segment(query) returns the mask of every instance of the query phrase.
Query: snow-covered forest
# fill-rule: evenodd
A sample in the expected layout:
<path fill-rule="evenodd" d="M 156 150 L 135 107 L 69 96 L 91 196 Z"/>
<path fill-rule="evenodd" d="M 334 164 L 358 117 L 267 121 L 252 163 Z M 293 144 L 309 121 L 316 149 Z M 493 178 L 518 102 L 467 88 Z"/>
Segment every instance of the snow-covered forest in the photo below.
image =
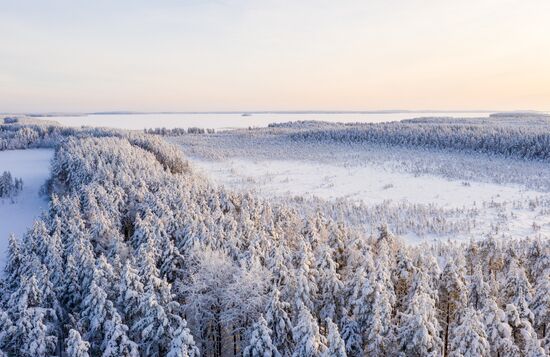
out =
<path fill-rule="evenodd" d="M 156 135 L 103 129 L 11 124 L 0 126 L 0 149 L 48 147 L 56 149 L 46 190 L 50 198 L 49 208 L 24 236 L 10 238 L 5 272 L 0 289 L 0 355 L 21 356 L 329 356 L 547 356 L 550 352 L 550 240 L 541 234 L 505 239 L 491 235 L 466 242 L 439 241 L 417 245 L 404 244 L 394 228 L 378 218 L 387 216 L 371 213 L 378 228 L 370 233 L 353 223 L 370 208 L 358 206 L 348 220 L 340 218 L 352 209 L 346 204 L 329 206 L 306 198 L 307 210 L 298 201 L 271 201 L 249 192 L 233 191 L 210 183 L 195 172 L 180 149 Z M 491 130 L 474 126 L 440 131 L 423 126 L 400 134 L 382 125 L 373 130 L 382 138 L 401 137 L 406 145 L 423 145 L 447 151 L 424 136 L 440 132 L 441 144 L 452 135 L 452 150 L 466 148 L 479 154 L 509 157 L 520 160 L 548 160 L 548 135 L 514 127 Z M 289 133 L 283 140 L 318 141 L 353 135 L 363 138 L 364 132 L 339 128 L 326 133 L 308 129 Z M 402 208 L 412 214 L 440 214 L 436 208 Z M 481 147 L 459 138 L 476 135 L 488 138 Z M 197 134 L 197 141 L 216 134 Z M 452 224 L 443 227 L 453 234 Z"/>
<path fill-rule="evenodd" d="M 499 155 L 508 157 L 534 159 L 546 161 L 550 159 L 550 116 L 541 114 L 531 115 L 506 114 L 501 113 L 484 120 L 474 119 L 432 118 L 422 118 L 382 124 L 349 123 L 343 124 L 308 122 L 273 124 L 269 127 L 280 128 L 289 128 L 289 136 L 291 140 L 336 141 L 350 143 L 362 142 L 387 146 L 418 147 L 436 149 L 454 150 L 464 152 L 472 151 L 492 155 Z"/>

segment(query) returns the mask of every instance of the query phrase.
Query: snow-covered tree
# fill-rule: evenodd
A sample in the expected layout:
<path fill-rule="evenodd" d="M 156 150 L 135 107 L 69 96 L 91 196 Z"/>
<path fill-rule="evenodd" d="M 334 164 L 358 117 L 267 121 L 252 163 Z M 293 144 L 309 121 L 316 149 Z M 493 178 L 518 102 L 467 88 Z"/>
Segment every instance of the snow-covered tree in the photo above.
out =
<path fill-rule="evenodd" d="M 108 317 L 104 324 L 104 338 L 101 347 L 102 353 L 102 357 L 114 357 L 118 356 L 139 357 L 138 345 L 128 337 L 128 327 L 122 323 L 122 319 L 114 307 L 111 301 L 107 301 L 107 306 L 106 306 Z"/>
<path fill-rule="evenodd" d="M 16 327 L 13 323 L 8 314 L 8 313 L 0 308 L 0 349 L 7 351 L 11 346 L 12 340 L 16 332 Z"/>
<path fill-rule="evenodd" d="M 293 341 L 292 338 L 292 325 L 290 317 L 291 313 L 291 305 L 287 302 L 281 300 L 280 294 L 279 290 L 275 287 L 272 292 L 266 312 L 266 321 L 268 326 L 271 331 L 272 341 L 282 356 L 288 357 L 291 353 Z"/>
<path fill-rule="evenodd" d="M 6 254 L 6 264 L 4 268 L 4 272 L 6 277 L 6 284 L 5 288 L 12 292 L 16 288 L 19 280 L 18 278 L 21 274 L 22 264 L 22 259 L 24 258 L 21 254 L 21 250 L 20 245 L 16 237 L 12 234 L 10 234 L 8 240 L 8 248 Z"/>
<path fill-rule="evenodd" d="M 483 305 L 487 300 L 491 294 L 489 284 L 485 282 L 480 266 L 473 267 L 474 274 L 469 277 L 468 286 L 468 302 L 474 309 L 479 310 L 483 308 Z"/>
<path fill-rule="evenodd" d="M 519 348 L 521 354 L 526 356 L 533 357 L 531 356 L 541 357 L 545 355 L 544 349 L 541 346 L 538 337 L 529 320 L 521 315 L 517 308 L 512 304 L 508 304 L 506 307 L 506 314 L 508 322 L 512 329 L 512 335 L 514 342 Z"/>
<path fill-rule="evenodd" d="M 319 275 L 318 280 L 319 281 L 318 286 L 319 291 L 317 304 L 318 306 L 319 316 L 322 321 L 326 321 L 327 318 L 337 322 L 339 318 L 338 314 L 340 313 L 343 306 L 343 284 L 337 271 L 338 269 L 336 262 L 333 259 L 333 250 L 325 244 L 321 249 L 319 263 L 317 269 Z"/>
<path fill-rule="evenodd" d="M 466 307 L 464 311 L 462 311 L 458 323 L 454 323 L 452 334 L 453 337 L 450 344 L 449 356 L 488 356 L 490 352 L 490 347 L 479 312 L 470 307 Z"/>
<path fill-rule="evenodd" d="M 195 344 L 194 340 L 189 329 L 187 328 L 187 324 L 185 320 L 180 318 L 176 321 L 178 321 L 178 326 L 174 332 L 170 347 L 167 353 L 166 357 L 199 357 L 200 355 L 199 350 Z"/>
<path fill-rule="evenodd" d="M 322 354 L 323 357 L 347 357 L 346 348 L 345 343 L 340 334 L 337 325 L 332 322 L 328 317 L 326 323 L 328 332 L 327 339 L 327 346 L 326 350 Z"/>
<path fill-rule="evenodd" d="M 117 308 L 122 314 L 127 324 L 131 326 L 134 324 L 136 319 L 139 314 L 139 307 L 141 295 L 143 294 L 144 288 L 140 280 L 137 270 L 133 267 L 130 258 L 125 263 L 121 275 L 120 282 L 118 285 L 118 291 Z"/>
<path fill-rule="evenodd" d="M 82 303 L 82 307 L 81 324 L 87 341 L 91 343 L 93 349 L 99 348 L 104 332 L 104 323 L 107 317 L 107 294 L 101 287 L 96 284 L 95 280 L 92 280 L 89 293 L 84 299 Z"/>
<path fill-rule="evenodd" d="M 484 319 L 485 329 L 491 351 L 491 355 L 498 355 L 504 357 L 519 355 L 519 349 L 514 343 L 512 335 L 512 330 L 507 321 L 507 318 L 505 313 L 496 303 L 492 298 L 490 298 L 483 303 L 484 307 L 482 311 Z"/>
<path fill-rule="evenodd" d="M 23 344 L 19 348 L 19 352 L 24 356 L 41 357 L 50 356 L 54 351 L 56 345 L 57 339 L 54 335 L 51 335 L 48 328 L 44 323 L 44 310 L 35 308 L 26 311 L 30 314 L 29 325 L 24 326 L 25 332 L 25 336 Z M 19 320 L 20 323 L 24 321 Z"/>
<path fill-rule="evenodd" d="M 295 357 L 318 357 L 325 351 L 326 345 L 324 337 L 320 334 L 318 325 L 307 307 L 303 303 L 298 306 L 298 313 L 293 330 L 293 337 L 295 344 L 295 349 L 292 356 Z"/>
<path fill-rule="evenodd" d="M 89 353 L 90 345 L 87 341 L 83 340 L 79 332 L 72 328 L 69 332 L 68 337 L 66 341 L 66 351 L 68 357 L 89 357 Z"/>
<path fill-rule="evenodd" d="M 296 308 L 302 304 L 303 304 L 309 309 L 314 309 L 314 301 L 316 300 L 318 291 L 317 280 L 318 273 L 315 267 L 315 260 L 310 244 L 303 240 L 302 240 L 299 247 L 297 261 L 298 259 L 297 268 L 295 272 L 296 280 L 295 303 Z"/>
<path fill-rule="evenodd" d="M 440 321 L 443 331 L 443 337 L 444 355 L 448 353 L 450 341 L 452 340 L 452 326 L 457 320 L 460 313 L 467 303 L 467 293 L 464 278 L 459 266 L 452 260 L 447 262 L 447 264 L 443 270 L 440 281 L 439 294 L 439 300 L 438 304 L 440 315 Z"/>
<path fill-rule="evenodd" d="M 541 339 L 550 341 L 550 332 L 548 329 L 550 326 L 550 269 L 546 269 L 537 280 L 534 290 L 534 294 L 530 304 L 530 308 L 534 316 L 534 326 L 538 332 L 539 336 Z"/>
<path fill-rule="evenodd" d="M 508 272 L 506 276 L 506 283 L 504 284 L 502 293 L 505 304 L 514 304 L 522 319 L 528 320 L 530 324 L 533 324 L 534 316 L 529 306 L 529 303 L 532 298 L 532 288 L 530 283 L 527 278 L 526 273 L 524 268 L 518 265 L 516 259 L 511 259 L 508 268 Z"/>
<path fill-rule="evenodd" d="M 166 305 L 161 305 L 158 300 L 154 290 L 150 288 L 146 288 L 140 299 L 140 318 L 132 325 L 132 330 L 136 340 L 141 341 L 141 350 L 150 356 L 158 356 L 162 355 L 172 339 L 175 328 L 170 321 L 174 319 L 172 313 L 173 305 L 178 303 L 172 302 Z"/>
<path fill-rule="evenodd" d="M 271 357 L 277 357 L 281 356 L 277 348 L 273 343 L 271 337 L 271 331 L 268 326 L 266 321 L 263 316 L 260 316 L 258 320 L 252 327 L 250 334 L 248 345 L 244 348 L 243 352 L 243 356 L 248 357 L 260 356 Z"/>
<path fill-rule="evenodd" d="M 401 316 L 397 334 L 398 347 L 401 354 L 407 356 L 438 356 L 442 355 L 443 349 L 443 342 L 440 337 L 441 329 L 437 317 L 436 302 L 433 297 L 433 293 L 429 288 L 427 274 L 420 270 L 417 270 L 414 275 L 413 281 L 407 301 L 407 309 Z"/>
<path fill-rule="evenodd" d="M 351 357 L 356 356 L 360 356 L 361 354 L 363 342 L 362 341 L 362 335 L 360 331 L 359 327 L 357 323 L 353 318 L 348 315 L 347 311 L 343 311 L 343 317 L 341 323 L 341 336 L 345 344 L 346 351 L 347 355 Z"/>

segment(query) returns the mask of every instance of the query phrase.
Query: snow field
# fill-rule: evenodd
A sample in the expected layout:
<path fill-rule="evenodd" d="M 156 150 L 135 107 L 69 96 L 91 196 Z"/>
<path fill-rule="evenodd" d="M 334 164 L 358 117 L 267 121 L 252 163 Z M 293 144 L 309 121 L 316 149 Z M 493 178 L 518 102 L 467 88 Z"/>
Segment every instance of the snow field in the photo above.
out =
<path fill-rule="evenodd" d="M 277 198 L 298 196 L 317 197 L 329 202 L 341 199 L 362 203 L 371 208 L 376 205 L 384 207 L 401 202 L 414 205 L 434 205 L 449 212 L 461 209 L 477 212 L 475 216 L 467 218 L 470 223 L 460 234 L 438 236 L 433 234 L 420 235 L 411 231 L 405 233 L 404 238 L 410 242 L 418 242 L 427 239 L 451 238 L 456 239 L 478 239 L 488 234 L 508 235 L 512 237 L 523 237 L 533 234 L 550 235 L 550 213 L 542 206 L 550 197 L 547 193 L 525 189 L 518 185 L 456 180 L 430 175 L 415 175 L 394 170 L 396 163 L 383 166 L 374 165 L 338 166 L 329 164 L 291 160 L 249 160 L 236 158 L 218 161 L 204 160 L 195 158 L 190 160 L 196 168 L 215 183 L 236 190 L 243 191 L 251 189 L 266 198 Z M 534 207 L 528 202 L 537 202 Z"/>

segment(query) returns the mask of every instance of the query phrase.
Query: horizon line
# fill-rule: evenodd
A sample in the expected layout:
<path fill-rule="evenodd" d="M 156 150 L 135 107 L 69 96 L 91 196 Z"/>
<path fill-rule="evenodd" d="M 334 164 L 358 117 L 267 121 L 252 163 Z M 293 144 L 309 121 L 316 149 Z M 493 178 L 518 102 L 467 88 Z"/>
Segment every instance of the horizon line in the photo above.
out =
<path fill-rule="evenodd" d="M 85 111 L 81 112 L 75 111 L 54 111 L 10 112 L 3 112 L 2 115 L 22 115 L 32 117 L 65 116 L 109 115 L 132 115 L 139 114 L 143 115 L 164 114 L 258 114 L 388 114 L 411 113 L 490 113 L 507 112 L 511 113 L 518 112 L 523 112 L 544 113 L 547 111 L 527 109 L 505 110 L 490 110 L 486 109 L 472 110 L 445 110 L 433 109 L 419 110 L 397 109 L 387 109 L 383 110 L 236 110 L 196 111 L 143 111 L 123 110 L 101 111 Z"/>

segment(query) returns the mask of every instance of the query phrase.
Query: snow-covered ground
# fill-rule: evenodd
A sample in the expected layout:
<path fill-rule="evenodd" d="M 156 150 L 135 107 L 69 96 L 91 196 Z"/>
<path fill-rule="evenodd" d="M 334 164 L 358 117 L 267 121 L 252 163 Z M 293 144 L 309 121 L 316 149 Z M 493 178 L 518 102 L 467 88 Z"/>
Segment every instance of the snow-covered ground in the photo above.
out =
<path fill-rule="evenodd" d="M 10 233 L 13 233 L 20 238 L 32 224 L 33 220 L 40 215 L 42 211 L 46 210 L 48 203 L 44 198 L 39 196 L 39 190 L 48 178 L 50 173 L 50 161 L 53 156 L 53 150 L 47 149 L 30 149 L 28 150 L 16 150 L 0 151 L 0 171 L 10 171 L 14 177 L 22 178 L 23 182 L 23 190 L 16 196 L 14 204 L 7 199 L 0 199 L 0 267 L 3 267 L 8 238 Z"/>
<path fill-rule="evenodd" d="M 364 201 L 369 204 L 378 204 L 388 200 L 397 201 L 406 200 L 412 203 L 428 204 L 432 203 L 444 208 L 474 207 L 485 201 L 501 202 L 505 200 L 515 200 L 538 197 L 540 192 L 525 190 L 517 186 L 475 182 L 451 181 L 437 176 L 415 176 L 409 173 L 393 172 L 372 165 L 343 167 L 325 164 L 287 160 L 255 161 L 236 159 L 227 161 L 194 161 L 195 165 L 206 171 L 215 181 L 229 187 L 241 189 L 253 187 L 257 191 L 267 197 L 290 195 L 314 195 L 325 199 L 348 198 Z"/>
<path fill-rule="evenodd" d="M 399 169 L 399 162 L 380 165 L 351 161 L 338 165 L 302 160 L 278 160 L 231 158 L 208 160 L 196 157 L 191 159 L 194 167 L 216 183 L 237 190 L 254 190 L 265 198 L 278 199 L 302 195 L 307 198 L 318 197 L 330 203 L 342 199 L 362 204 L 369 210 L 383 210 L 385 217 L 394 217 L 401 225 L 408 220 L 402 216 L 412 212 L 410 219 L 431 221 L 434 213 L 424 207 L 435 207 L 444 219 L 455 223 L 444 223 L 440 234 L 428 233 L 419 235 L 418 230 L 404 228 L 401 234 L 411 242 L 417 242 L 426 239 L 477 239 L 489 234 L 503 235 L 509 237 L 523 237 L 535 234 L 550 236 L 550 212 L 548 208 L 550 196 L 547 192 L 531 190 L 513 183 L 495 183 L 471 180 L 467 181 L 429 174 L 415 174 Z M 366 221 L 364 226 L 373 229 L 367 225 L 377 220 Z M 460 216 L 460 222 L 455 221 Z"/>
<path fill-rule="evenodd" d="M 465 118 L 487 117 L 490 112 L 455 112 L 445 113 L 439 112 L 435 114 L 431 112 L 402 112 L 398 113 L 255 113 L 251 115 L 244 116 L 240 113 L 196 113 L 192 114 L 184 113 L 164 114 L 160 113 L 152 114 L 112 114 L 65 116 L 48 116 L 41 119 L 59 122 L 63 125 L 76 127 L 85 126 L 108 127 L 133 130 L 141 130 L 147 128 L 184 128 L 193 127 L 223 129 L 258 127 L 266 127 L 269 123 L 308 120 L 318 120 L 332 122 L 364 122 L 368 123 L 389 122 L 419 117 L 430 117 L 435 116 Z"/>

